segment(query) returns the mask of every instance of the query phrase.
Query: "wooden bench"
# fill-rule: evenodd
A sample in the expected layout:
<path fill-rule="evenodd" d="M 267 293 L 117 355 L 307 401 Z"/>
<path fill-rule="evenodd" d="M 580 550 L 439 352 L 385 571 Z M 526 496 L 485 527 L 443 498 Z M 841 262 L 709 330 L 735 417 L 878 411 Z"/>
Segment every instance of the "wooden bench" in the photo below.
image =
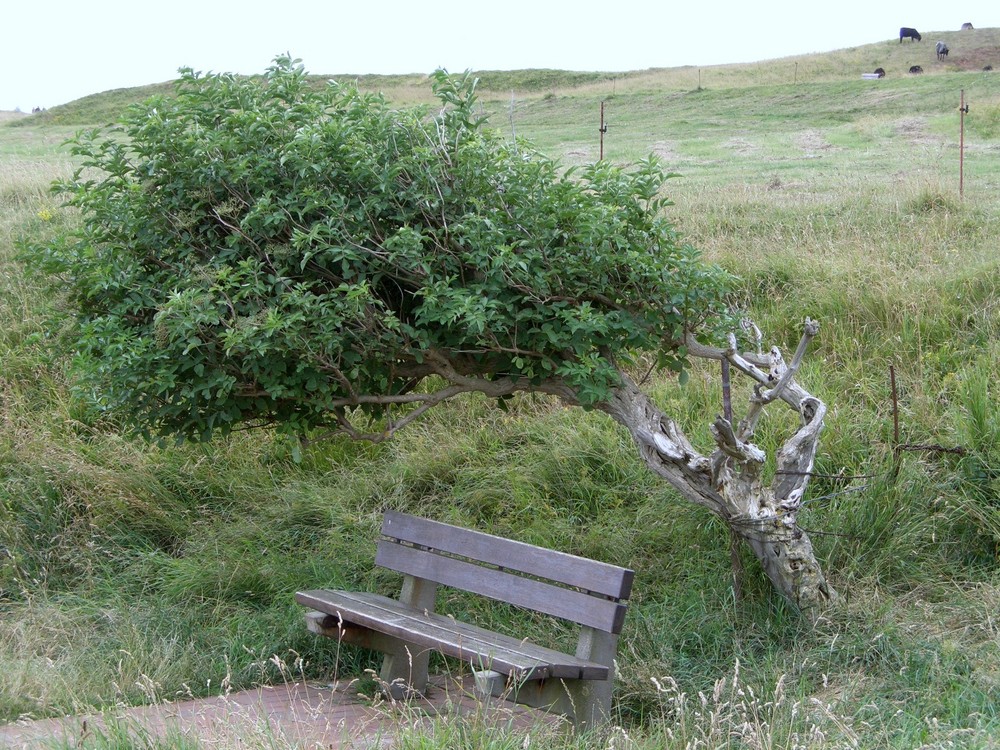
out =
<path fill-rule="evenodd" d="M 306 624 L 313 632 L 385 653 L 380 678 L 396 697 L 427 688 L 429 653 L 436 652 L 470 663 L 475 674 L 477 690 L 484 696 L 501 697 L 567 715 L 579 729 L 602 724 L 610 717 L 615 655 L 634 575 L 631 570 L 463 528 L 390 511 L 384 517 L 375 564 L 405 574 L 399 601 L 373 593 L 325 590 L 299 591 L 295 599 L 307 608 Z M 439 583 L 580 624 L 580 632 L 575 656 L 491 631 L 434 611 Z"/>

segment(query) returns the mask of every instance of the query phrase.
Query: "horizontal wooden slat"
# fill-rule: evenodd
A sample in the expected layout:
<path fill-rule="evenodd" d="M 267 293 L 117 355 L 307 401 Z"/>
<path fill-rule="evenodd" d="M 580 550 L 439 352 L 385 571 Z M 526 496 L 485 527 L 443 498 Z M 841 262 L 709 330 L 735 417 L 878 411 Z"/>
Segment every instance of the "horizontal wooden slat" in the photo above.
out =
<path fill-rule="evenodd" d="M 376 594 L 326 590 L 296 592 L 296 600 L 303 605 L 339 618 L 344 622 L 369 628 L 396 638 L 420 648 L 428 648 L 467 662 L 477 669 L 490 669 L 522 679 L 544 679 L 548 678 L 602 680 L 607 679 L 609 671 L 607 666 L 495 633 L 439 614 L 417 612 L 395 600 Z"/>
<path fill-rule="evenodd" d="M 411 543 L 432 547 L 443 552 L 462 556 L 488 564 L 505 568 L 621 600 L 629 598 L 635 572 L 625 568 L 460 527 L 389 510 L 384 517 L 382 531 L 383 535 Z"/>
<path fill-rule="evenodd" d="M 434 552 L 406 546 L 390 541 L 382 540 L 379 545 L 376 561 L 381 566 L 459 589 L 482 595 L 609 632 L 620 633 L 624 620 L 626 604 L 592 596 L 576 590 L 558 587 L 546 582 L 516 575 L 494 568 L 488 568 L 456 558 L 443 556 Z"/>

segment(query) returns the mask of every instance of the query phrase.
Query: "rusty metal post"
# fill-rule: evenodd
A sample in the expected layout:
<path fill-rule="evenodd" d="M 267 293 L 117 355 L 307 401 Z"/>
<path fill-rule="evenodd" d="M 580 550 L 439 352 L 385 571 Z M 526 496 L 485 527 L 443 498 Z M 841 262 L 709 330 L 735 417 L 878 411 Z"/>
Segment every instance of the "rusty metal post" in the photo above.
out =
<path fill-rule="evenodd" d="M 893 417 L 893 444 L 892 448 L 893 458 L 893 477 L 899 476 L 901 451 L 899 432 L 899 416 L 898 395 L 895 370 L 894 365 L 891 364 L 889 369 Z"/>
<path fill-rule="evenodd" d="M 600 118 L 600 125 L 599 129 L 600 135 L 600 141 L 599 160 L 603 160 L 604 154 L 604 136 L 607 131 L 607 127 L 605 123 L 605 103 L 602 99 L 601 103 Z"/>
<path fill-rule="evenodd" d="M 894 365 L 890 365 L 890 381 L 893 410 L 894 438 L 894 449 L 898 450 L 899 442 L 899 430 L 898 395 Z"/>
<path fill-rule="evenodd" d="M 964 198 L 964 119 L 969 110 L 968 105 L 965 103 L 964 88 L 961 92 L 959 112 L 960 112 L 960 181 L 959 190 L 960 188 L 960 198 Z"/>

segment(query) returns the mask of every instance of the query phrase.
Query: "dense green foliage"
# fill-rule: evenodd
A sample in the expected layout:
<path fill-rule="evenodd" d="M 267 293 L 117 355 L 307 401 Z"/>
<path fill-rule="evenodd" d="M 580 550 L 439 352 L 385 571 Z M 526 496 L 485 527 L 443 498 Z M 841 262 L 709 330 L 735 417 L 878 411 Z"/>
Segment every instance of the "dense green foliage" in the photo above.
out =
<path fill-rule="evenodd" d="M 476 115 L 473 79 L 435 74 L 435 89 L 443 108 L 437 116 L 389 108 L 383 99 L 334 84 L 316 92 L 297 63 L 285 57 L 261 80 L 184 72 L 175 99 L 156 98 L 130 111 L 120 129 L 88 132 L 76 138 L 74 150 L 84 166 L 62 189 L 84 216 L 79 232 L 51 246 L 46 267 L 66 284 L 81 314 L 80 363 L 105 405 L 126 407 L 138 423 L 155 431 L 203 439 L 237 425 L 275 423 L 292 432 L 343 425 L 353 409 L 381 417 L 388 403 L 402 404 L 426 377 L 509 379 L 522 391 L 555 379 L 570 386 L 584 406 L 604 398 L 635 350 L 655 351 L 662 365 L 682 369 L 684 331 L 697 329 L 720 312 L 723 274 L 701 264 L 694 249 L 680 241 L 662 214 L 664 174 L 652 159 L 629 171 L 604 161 L 570 175 L 523 143 L 511 143 L 490 132 Z"/>

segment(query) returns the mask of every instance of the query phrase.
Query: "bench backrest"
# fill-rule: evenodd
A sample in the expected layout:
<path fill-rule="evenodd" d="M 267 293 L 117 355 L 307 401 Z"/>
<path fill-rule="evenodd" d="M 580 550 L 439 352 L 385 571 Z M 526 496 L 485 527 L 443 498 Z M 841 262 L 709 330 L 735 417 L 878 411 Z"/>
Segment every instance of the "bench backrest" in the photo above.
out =
<path fill-rule="evenodd" d="M 409 575 L 482 595 L 615 634 L 621 632 L 634 575 L 632 570 L 443 523 L 389 510 L 385 515 L 376 558 L 377 565 Z"/>

